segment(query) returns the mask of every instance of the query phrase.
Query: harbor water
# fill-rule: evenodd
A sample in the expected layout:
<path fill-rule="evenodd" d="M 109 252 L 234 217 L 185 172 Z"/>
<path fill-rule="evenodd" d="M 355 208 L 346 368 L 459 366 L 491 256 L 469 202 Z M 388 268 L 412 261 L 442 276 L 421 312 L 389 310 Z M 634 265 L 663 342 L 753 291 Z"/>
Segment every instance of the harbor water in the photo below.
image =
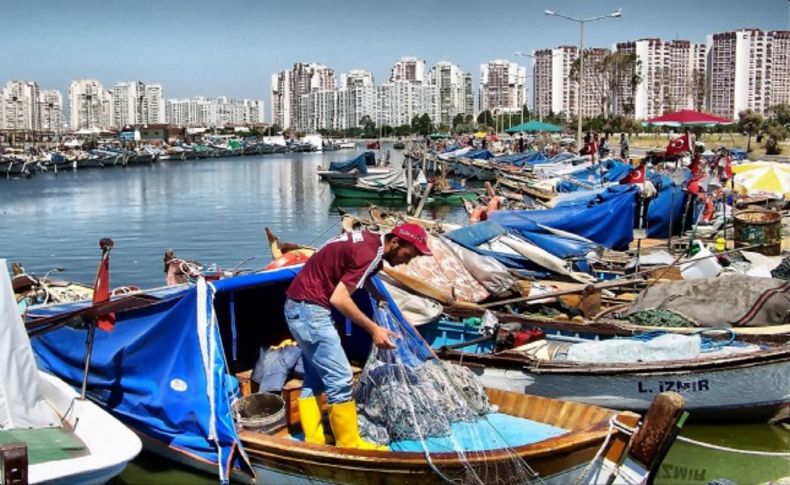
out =
<path fill-rule="evenodd" d="M 271 260 L 264 230 L 267 226 L 284 241 L 316 246 L 339 231 L 339 206 L 351 213 L 364 213 L 365 207 L 336 202 L 328 186 L 317 179 L 316 167 L 355 156 L 357 151 L 340 151 L 323 153 L 299 153 L 187 161 L 164 161 L 148 166 L 40 173 L 29 179 L 0 180 L 0 258 L 22 263 L 28 272 L 41 275 L 54 268 L 63 268 L 57 278 L 92 283 L 100 254 L 98 240 L 108 236 L 116 242 L 111 261 L 111 285 L 147 288 L 164 285 L 163 252 L 172 248 L 178 257 L 224 268 L 260 269 Z M 740 484 L 766 482 L 790 475 L 790 460 L 781 457 L 749 456 L 702 448 L 686 443 L 675 443 L 658 475 L 656 483 L 679 484 L 706 483 L 712 480 L 726 478 Z M 753 450 L 790 451 L 790 430 L 776 425 L 688 425 L 682 435 L 719 445 Z M 216 477 L 198 474 L 144 453 L 113 483 L 216 483 Z M 428 207 L 423 215 L 455 222 L 466 219 L 462 208 Z M 394 165 L 399 165 L 401 152 L 391 150 Z"/>

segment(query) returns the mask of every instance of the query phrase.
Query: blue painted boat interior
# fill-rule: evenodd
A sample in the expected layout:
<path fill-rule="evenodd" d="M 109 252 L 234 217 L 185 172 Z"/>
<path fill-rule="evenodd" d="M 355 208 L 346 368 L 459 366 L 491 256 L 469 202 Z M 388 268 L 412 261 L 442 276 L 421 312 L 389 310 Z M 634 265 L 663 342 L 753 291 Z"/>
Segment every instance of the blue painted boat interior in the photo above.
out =
<path fill-rule="evenodd" d="M 452 434 L 448 437 L 433 437 L 425 440 L 429 452 L 455 452 L 461 450 L 465 452 L 496 450 L 509 447 L 513 448 L 542 441 L 565 434 L 567 430 L 538 422 L 501 413 L 491 413 L 472 423 L 459 422 L 451 425 Z M 418 440 L 391 442 L 390 447 L 392 451 L 409 452 L 424 452 L 423 443 Z"/>
<path fill-rule="evenodd" d="M 438 320 L 438 321 L 425 324 L 417 328 L 432 348 L 437 349 L 445 346 L 466 342 L 481 337 L 479 331 L 479 327 L 465 324 L 462 322 L 454 322 L 446 320 Z M 465 346 L 455 350 L 468 353 L 491 353 L 494 348 L 494 341 L 491 340 L 481 343 Z"/>

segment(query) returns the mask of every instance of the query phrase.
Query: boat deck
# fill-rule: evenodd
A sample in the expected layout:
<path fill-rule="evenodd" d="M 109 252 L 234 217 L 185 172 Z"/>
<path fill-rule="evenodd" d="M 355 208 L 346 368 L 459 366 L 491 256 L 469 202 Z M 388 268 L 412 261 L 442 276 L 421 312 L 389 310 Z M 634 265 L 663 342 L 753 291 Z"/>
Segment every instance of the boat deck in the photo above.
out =
<path fill-rule="evenodd" d="M 24 429 L 0 430 L 0 445 L 22 442 L 26 444 L 28 449 L 28 460 L 30 465 L 59 460 L 69 459 L 89 455 L 89 451 L 87 447 L 72 431 L 65 428 L 45 428 L 41 429 Z"/>
<path fill-rule="evenodd" d="M 426 439 L 424 446 L 421 440 L 406 440 L 389 443 L 390 450 L 394 452 L 416 452 L 421 453 L 427 450 L 432 453 L 453 452 L 479 452 L 518 447 L 535 443 L 568 433 L 568 430 L 543 423 L 497 412 L 488 414 L 474 423 L 458 422 L 451 425 L 452 435 L 445 437 L 430 437 Z M 276 436 L 284 437 L 303 442 L 303 435 L 299 433 L 289 434 L 284 428 L 272 434 Z"/>

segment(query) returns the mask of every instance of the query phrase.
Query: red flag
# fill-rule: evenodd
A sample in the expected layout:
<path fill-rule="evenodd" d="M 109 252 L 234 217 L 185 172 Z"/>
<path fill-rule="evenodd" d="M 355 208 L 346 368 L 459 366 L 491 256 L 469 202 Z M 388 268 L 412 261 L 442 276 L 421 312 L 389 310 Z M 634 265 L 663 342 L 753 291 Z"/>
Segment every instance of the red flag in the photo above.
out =
<path fill-rule="evenodd" d="M 94 305 L 104 303 L 110 301 L 109 268 L 109 254 L 103 254 L 97 273 L 94 289 L 93 302 Z M 112 330 L 115 323 L 115 315 L 113 313 L 98 316 L 98 327 L 108 332 Z"/>
<path fill-rule="evenodd" d="M 620 184 L 640 184 L 645 182 L 646 164 L 641 164 L 630 172 L 628 176 L 621 180 Z"/>
<path fill-rule="evenodd" d="M 690 148 L 689 139 L 687 134 L 683 134 L 670 142 L 666 149 L 666 155 L 673 155 L 685 152 L 691 152 Z"/>
<path fill-rule="evenodd" d="M 733 174 L 731 166 L 732 162 L 732 158 L 730 154 L 728 154 L 725 160 L 724 171 L 724 172 L 728 179 L 731 179 L 733 176 Z"/>
<path fill-rule="evenodd" d="M 692 178 L 687 185 L 686 191 L 695 195 L 699 195 L 702 189 L 699 184 L 701 182 L 705 175 L 704 173 L 700 173 Z"/>
<path fill-rule="evenodd" d="M 699 155 L 696 155 L 689 166 L 689 168 L 693 176 L 699 175 L 702 171 L 701 168 L 701 161 Z"/>

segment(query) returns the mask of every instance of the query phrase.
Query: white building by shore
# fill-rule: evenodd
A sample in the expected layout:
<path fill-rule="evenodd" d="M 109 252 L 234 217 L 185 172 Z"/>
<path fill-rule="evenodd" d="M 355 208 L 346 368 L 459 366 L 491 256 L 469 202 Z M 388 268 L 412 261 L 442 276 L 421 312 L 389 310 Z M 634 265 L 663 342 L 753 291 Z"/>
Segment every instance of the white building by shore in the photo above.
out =
<path fill-rule="evenodd" d="M 12 130 L 40 130 L 39 107 L 39 88 L 36 82 L 17 80 L 7 81 L 0 94 L 0 128 Z"/>

